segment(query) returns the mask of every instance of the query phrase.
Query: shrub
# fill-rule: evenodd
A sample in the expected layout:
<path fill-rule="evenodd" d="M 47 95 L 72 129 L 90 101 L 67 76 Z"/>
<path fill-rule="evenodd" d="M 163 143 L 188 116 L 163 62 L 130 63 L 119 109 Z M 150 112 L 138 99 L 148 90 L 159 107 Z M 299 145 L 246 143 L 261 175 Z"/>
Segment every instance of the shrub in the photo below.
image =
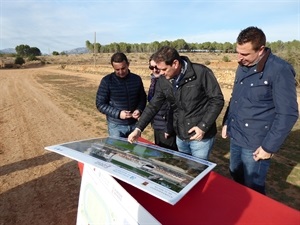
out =
<path fill-rule="evenodd" d="M 17 56 L 15 59 L 15 64 L 21 65 L 25 63 L 25 59 L 24 61 L 23 57 Z"/>
<path fill-rule="evenodd" d="M 231 61 L 228 56 L 223 56 L 222 60 L 225 62 L 230 62 Z"/>
<path fill-rule="evenodd" d="M 208 60 L 207 60 L 203 63 L 206 65 L 210 65 L 211 62 Z"/>
<path fill-rule="evenodd" d="M 288 62 L 294 67 L 296 74 L 296 78 L 295 76 L 297 86 L 299 86 L 300 84 L 300 55 L 297 48 L 293 48 L 286 51 L 284 51 L 278 52 L 278 56 L 281 57 Z"/>
<path fill-rule="evenodd" d="M 32 55 L 28 56 L 27 60 L 30 61 L 39 60 L 35 55 Z"/>

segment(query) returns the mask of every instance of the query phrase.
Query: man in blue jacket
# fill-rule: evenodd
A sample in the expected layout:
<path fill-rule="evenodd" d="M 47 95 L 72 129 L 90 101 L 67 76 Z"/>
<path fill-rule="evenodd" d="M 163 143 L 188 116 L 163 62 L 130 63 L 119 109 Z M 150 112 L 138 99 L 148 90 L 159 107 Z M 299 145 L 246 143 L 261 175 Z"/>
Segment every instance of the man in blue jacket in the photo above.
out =
<path fill-rule="evenodd" d="M 222 138 L 230 137 L 230 172 L 234 180 L 265 195 L 265 182 L 267 173 L 272 155 L 277 152 L 296 122 L 298 117 L 298 107 L 296 93 L 296 89 L 295 72 L 292 66 L 285 61 L 272 54 L 270 49 L 266 47 L 266 37 L 262 30 L 256 27 L 248 27 L 240 32 L 237 38 L 237 45 L 236 50 L 238 54 L 238 61 L 239 65 L 237 69 L 232 95 L 228 108 L 224 117 L 222 133 Z"/>
<path fill-rule="evenodd" d="M 129 62 L 125 54 L 119 52 L 112 55 L 111 60 L 111 64 L 114 69 L 114 72 L 105 76 L 101 81 L 96 96 L 96 107 L 101 113 L 106 114 L 109 136 L 116 137 L 127 137 L 135 127 L 137 120 L 140 116 L 146 105 L 146 95 L 141 77 L 130 72 L 129 67 Z"/>
<path fill-rule="evenodd" d="M 218 82 L 213 73 L 209 68 L 201 64 L 191 62 L 188 57 L 180 56 L 176 49 L 168 46 L 164 46 L 153 55 L 153 59 L 162 73 L 156 84 L 155 94 L 143 112 L 134 131 L 128 137 L 128 141 L 132 142 L 136 141 L 146 127 L 159 110 L 165 101 L 169 102 L 173 112 L 173 126 L 176 133 L 176 142 L 179 151 L 207 160 L 212 149 L 217 131 L 216 126 L 216 120 L 220 113 L 224 105 L 224 98 Z"/>

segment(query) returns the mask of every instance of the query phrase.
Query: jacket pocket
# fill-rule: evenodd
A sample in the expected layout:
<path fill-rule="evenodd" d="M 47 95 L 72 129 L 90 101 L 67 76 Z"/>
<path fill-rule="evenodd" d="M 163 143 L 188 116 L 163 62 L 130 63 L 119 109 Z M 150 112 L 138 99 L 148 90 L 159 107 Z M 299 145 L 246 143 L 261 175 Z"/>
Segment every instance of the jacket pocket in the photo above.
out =
<path fill-rule="evenodd" d="M 193 117 L 195 118 L 184 119 L 184 124 L 183 122 L 181 129 L 182 133 L 182 137 L 183 135 L 185 139 L 188 139 L 195 134 L 195 132 L 189 133 L 188 132 L 192 127 L 197 126 L 198 123 L 200 119 L 198 118 L 200 117 Z"/>
<path fill-rule="evenodd" d="M 261 120 L 242 120 L 244 121 L 240 121 L 240 126 L 243 131 L 245 137 L 247 137 L 253 140 L 254 144 L 255 143 L 261 144 L 260 143 L 264 138 L 269 130 L 270 130 L 271 124 L 269 121 Z"/>
<path fill-rule="evenodd" d="M 258 101 L 267 101 L 272 100 L 272 87 L 270 81 L 266 79 L 259 79 L 258 81 L 250 83 L 250 94 L 249 98 Z"/>

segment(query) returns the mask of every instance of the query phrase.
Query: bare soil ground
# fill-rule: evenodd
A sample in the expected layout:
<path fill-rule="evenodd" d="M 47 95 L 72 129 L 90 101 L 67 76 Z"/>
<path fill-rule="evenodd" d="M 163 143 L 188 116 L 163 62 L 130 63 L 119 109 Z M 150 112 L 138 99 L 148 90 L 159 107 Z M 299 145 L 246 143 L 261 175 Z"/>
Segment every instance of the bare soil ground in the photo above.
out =
<path fill-rule="evenodd" d="M 68 115 L 60 108 L 55 99 L 60 97 L 54 92 L 50 92 L 44 87 L 38 84 L 35 77 L 38 72 L 35 68 L 26 70 L 0 70 L 0 81 L 1 98 L 0 107 L 0 139 L 0 155 L 1 159 L 0 164 L 0 203 L 1 207 L 0 220 L 0 225 L 27 224 L 75 224 L 77 209 L 77 202 L 80 184 L 80 176 L 78 171 L 76 162 L 72 161 L 53 153 L 45 152 L 44 147 L 51 144 L 96 136 L 93 132 L 87 130 L 83 126 Z"/>
<path fill-rule="evenodd" d="M 24 69 L 0 70 L 0 207 L 0 225 L 28 224 L 69 225 L 76 224 L 77 206 L 81 179 L 76 162 L 60 155 L 43 150 L 45 146 L 71 141 L 102 136 L 107 136 L 106 130 L 105 117 L 98 112 L 93 105 L 95 91 L 102 76 L 94 74 L 70 71 L 60 69 L 56 66 L 46 66 L 40 68 Z M 221 161 L 216 154 L 212 158 L 220 164 L 220 172 L 227 176 L 226 153 L 222 152 L 225 161 Z M 90 106 L 85 100 L 81 99 L 74 103 L 74 99 L 82 97 L 80 93 L 81 88 L 85 88 L 85 93 L 90 91 L 92 102 Z M 299 182 L 297 186 L 292 188 L 290 195 L 291 199 L 298 198 L 297 203 L 293 207 L 299 206 Z M 224 88 L 223 92 L 227 101 L 232 90 Z M 151 129 L 144 134 L 150 137 Z M 145 89 L 149 84 L 145 80 Z"/>

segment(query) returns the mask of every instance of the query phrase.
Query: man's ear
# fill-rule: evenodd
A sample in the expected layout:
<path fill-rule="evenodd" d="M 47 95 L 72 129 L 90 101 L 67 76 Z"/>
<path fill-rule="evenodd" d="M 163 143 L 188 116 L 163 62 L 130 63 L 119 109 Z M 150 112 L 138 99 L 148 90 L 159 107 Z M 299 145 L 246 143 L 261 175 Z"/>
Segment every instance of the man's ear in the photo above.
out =
<path fill-rule="evenodd" d="M 173 62 L 173 64 L 176 70 L 178 68 L 180 64 L 178 60 L 176 58 Z"/>
<path fill-rule="evenodd" d="M 259 56 L 263 55 L 265 48 L 265 46 L 264 45 L 260 47 L 259 52 Z"/>

